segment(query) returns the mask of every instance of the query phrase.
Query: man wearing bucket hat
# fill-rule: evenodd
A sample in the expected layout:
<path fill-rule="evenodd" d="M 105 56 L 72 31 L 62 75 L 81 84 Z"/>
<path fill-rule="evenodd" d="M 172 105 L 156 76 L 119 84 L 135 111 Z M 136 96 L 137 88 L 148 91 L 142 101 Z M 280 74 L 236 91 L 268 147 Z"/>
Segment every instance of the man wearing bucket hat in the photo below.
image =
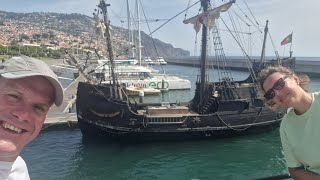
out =
<path fill-rule="evenodd" d="M 27 144 L 37 137 L 42 127 L 50 107 L 54 104 L 57 106 L 61 106 L 63 99 L 63 88 L 52 70 L 42 61 L 25 56 L 11 58 L 0 64 L 0 179 L 30 179 L 26 165 L 23 159 L 19 156 L 25 145 Z"/>

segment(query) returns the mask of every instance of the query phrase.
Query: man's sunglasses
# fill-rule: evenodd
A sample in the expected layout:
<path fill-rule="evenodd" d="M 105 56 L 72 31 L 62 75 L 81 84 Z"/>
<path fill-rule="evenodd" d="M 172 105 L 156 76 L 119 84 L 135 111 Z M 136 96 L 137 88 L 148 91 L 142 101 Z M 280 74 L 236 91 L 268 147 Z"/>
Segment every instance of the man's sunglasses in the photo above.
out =
<path fill-rule="evenodd" d="M 272 88 L 267 91 L 264 96 L 267 99 L 265 100 L 270 100 L 274 98 L 275 96 L 275 90 L 280 90 L 284 87 L 285 83 L 285 79 L 289 77 L 287 76 L 283 76 L 285 77 L 282 77 L 276 81 Z"/>

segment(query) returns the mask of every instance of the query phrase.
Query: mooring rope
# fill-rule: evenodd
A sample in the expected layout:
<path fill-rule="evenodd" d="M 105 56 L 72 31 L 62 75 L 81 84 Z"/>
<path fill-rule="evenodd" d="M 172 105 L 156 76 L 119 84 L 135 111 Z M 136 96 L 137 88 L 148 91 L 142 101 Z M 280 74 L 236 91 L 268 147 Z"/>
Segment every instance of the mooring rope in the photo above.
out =
<path fill-rule="evenodd" d="M 70 114 L 70 115 L 63 118 L 58 121 L 47 126 L 41 129 L 41 131 L 42 131 L 49 128 L 50 127 L 56 125 L 65 120 L 69 118 L 75 114 Z M 72 121 L 67 121 L 68 125 L 70 126 L 70 122 Z"/>

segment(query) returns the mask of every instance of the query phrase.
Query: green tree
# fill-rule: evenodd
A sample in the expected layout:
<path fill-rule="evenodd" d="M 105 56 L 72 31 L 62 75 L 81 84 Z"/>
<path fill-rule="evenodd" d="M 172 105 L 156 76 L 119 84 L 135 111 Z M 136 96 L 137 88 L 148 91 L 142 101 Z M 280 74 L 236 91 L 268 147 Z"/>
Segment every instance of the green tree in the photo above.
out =
<path fill-rule="evenodd" d="M 3 55 L 7 53 L 7 47 L 3 46 L 0 46 L 0 54 Z"/>
<path fill-rule="evenodd" d="M 8 55 L 13 56 L 18 56 L 20 54 L 18 52 L 14 51 L 10 51 L 9 50 Z"/>

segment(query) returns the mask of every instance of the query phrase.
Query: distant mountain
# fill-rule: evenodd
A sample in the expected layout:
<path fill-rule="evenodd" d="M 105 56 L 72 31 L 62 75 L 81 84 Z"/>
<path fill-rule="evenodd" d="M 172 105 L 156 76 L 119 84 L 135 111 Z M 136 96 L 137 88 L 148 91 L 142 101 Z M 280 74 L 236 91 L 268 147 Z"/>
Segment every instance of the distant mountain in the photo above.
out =
<path fill-rule="evenodd" d="M 97 48 L 101 48 L 105 46 L 105 40 L 100 37 L 99 39 L 94 32 L 94 23 L 93 18 L 85 15 L 77 14 L 45 13 L 46 12 L 24 13 L 17 13 L 0 11 L 0 31 L 2 35 L 0 35 L 0 44 L 31 43 L 43 44 L 49 46 L 56 46 L 66 48 L 80 48 L 84 49 Z M 190 52 L 179 48 L 175 48 L 170 44 L 165 43 L 157 39 L 153 39 L 145 33 L 141 32 L 142 40 L 142 55 L 154 57 L 158 56 L 169 57 L 174 57 L 189 56 Z M 130 51 L 132 45 L 129 46 L 127 30 L 122 28 L 113 26 L 111 32 L 116 56 L 127 55 L 131 54 Z M 138 42 L 137 37 L 134 42 Z"/>

